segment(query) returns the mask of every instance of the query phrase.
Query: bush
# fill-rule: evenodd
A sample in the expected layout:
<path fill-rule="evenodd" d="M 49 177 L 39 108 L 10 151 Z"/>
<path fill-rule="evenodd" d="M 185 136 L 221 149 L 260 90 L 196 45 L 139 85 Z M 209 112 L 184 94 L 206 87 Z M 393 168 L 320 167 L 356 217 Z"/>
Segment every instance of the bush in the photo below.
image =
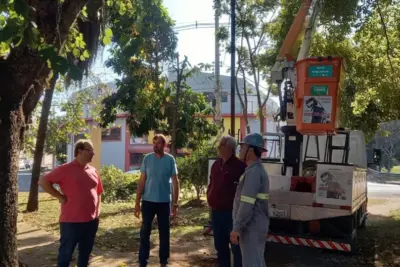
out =
<path fill-rule="evenodd" d="M 102 198 L 102 202 L 126 201 L 132 198 L 136 192 L 137 187 L 137 183 L 140 177 L 140 173 L 134 174 L 128 174 L 124 173 L 121 169 L 116 168 L 113 164 L 109 166 L 103 166 L 101 169 L 101 177 L 103 185 L 104 191 Z"/>
<path fill-rule="evenodd" d="M 199 200 L 202 194 L 204 194 L 207 187 L 208 175 L 208 158 L 217 156 L 216 148 L 207 144 L 197 147 L 189 156 L 177 159 L 177 163 L 179 175 L 182 187 L 190 191 L 194 190 L 195 188 L 197 200 Z"/>

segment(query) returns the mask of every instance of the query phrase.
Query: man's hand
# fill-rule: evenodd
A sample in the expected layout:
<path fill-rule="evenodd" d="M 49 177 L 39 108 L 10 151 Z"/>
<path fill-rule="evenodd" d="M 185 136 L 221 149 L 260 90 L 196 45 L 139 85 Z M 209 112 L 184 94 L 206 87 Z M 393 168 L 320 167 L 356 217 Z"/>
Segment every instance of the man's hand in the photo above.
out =
<path fill-rule="evenodd" d="M 237 245 L 239 244 L 239 238 L 240 236 L 238 232 L 232 231 L 230 235 L 230 240 L 232 244 Z"/>
<path fill-rule="evenodd" d="M 141 210 L 141 206 L 140 203 L 138 204 L 136 204 L 134 211 L 134 216 L 139 219 L 140 217 Z"/>
<path fill-rule="evenodd" d="M 67 197 L 65 195 L 61 194 L 60 195 L 58 198 L 60 204 L 62 205 L 66 203 L 67 203 Z"/>
<path fill-rule="evenodd" d="M 174 217 L 177 215 L 178 211 L 178 206 L 177 205 L 173 205 L 172 208 L 171 216 Z"/>

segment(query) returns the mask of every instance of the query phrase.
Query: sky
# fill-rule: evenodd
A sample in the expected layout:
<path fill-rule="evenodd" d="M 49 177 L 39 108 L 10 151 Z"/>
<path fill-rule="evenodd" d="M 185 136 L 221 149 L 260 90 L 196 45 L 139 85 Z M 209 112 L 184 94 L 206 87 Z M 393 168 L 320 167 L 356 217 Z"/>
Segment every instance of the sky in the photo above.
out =
<path fill-rule="evenodd" d="M 177 51 L 181 57 L 187 56 L 192 66 L 202 63 L 214 64 L 215 58 L 215 39 L 214 28 L 211 24 L 211 28 L 195 28 L 187 30 L 177 30 L 178 36 L 178 46 Z M 167 9 L 171 18 L 174 20 L 177 28 L 187 25 L 198 23 L 207 23 L 214 24 L 215 20 L 214 15 L 213 0 L 164 0 L 163 3 Z M 103 57 L 99 57 L 96 63 L 93 67 L 93 72 L 98 74 L 99 77 L 105 82 L 111 81 L 118 77 L 111 70 L 106 68 L 101 60 L 105 60 L 109 57 L 109 53 L 105 50 Z M 230 54 L 226 53 L 224 48 L 221 47 L 220 58 L 221 66 L 220 71 L 221 75 L 230 75 L 229 66 L 230 68 Z M 224 23 L 229 24 L 229 17 L 225 15 L 220 18 L 220 24 Z M 272 99 L 276 100 L 273 96 Z"/>
<path fill-rule="evenodd" d="M 212 28 L 202 29 L 178 30 L 178 51 L 181 57 L 187 56 L 189 61 L 193 66 L 202 63 L 214 64 L 215 47 L 214 28 Z M 196 22 L 203 23 L 214 23 L 214 19 L 213 0 L 163 0 L 164 5 L 168 10 L 170 16 L 175 22 L 178 28 L 185 25 L 195 24 Z M 105 50 L 102 57 L 98 57 L 98 59 L 93 67 L 93 72 L 99 74 L 100 77 L 107 80 L 111 80 L 115 77 L 110 70 L 105 67 L 103 61 L 109 57 L 109 53 Z M 221 53 L 221 60 L 223 64 L 221 67 L 221 74 L 225 74 L 229 64 L 230 64 L 230 56 L 222 51 Z M 229 21 L 227 17 L 221 17 L 221 23 Z"/>

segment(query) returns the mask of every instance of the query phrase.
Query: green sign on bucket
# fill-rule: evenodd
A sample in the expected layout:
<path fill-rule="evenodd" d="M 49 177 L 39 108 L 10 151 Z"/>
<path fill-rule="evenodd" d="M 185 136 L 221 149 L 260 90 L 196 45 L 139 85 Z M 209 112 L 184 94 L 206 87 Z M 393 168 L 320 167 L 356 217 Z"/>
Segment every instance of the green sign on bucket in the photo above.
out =
<path fill-rule="evenodd" d="M 311 86 L 311 95 L 315 96 L 322 95 L 328 95 L 328 86 L 326 85 L 313 85 L 315 86 Z"/>
<path fill-rule="evenodd" d="M 332 77 L 333 75 L 333 66 L 331 65 L 313 65 L 308 67 L 308 76 L 311 77 Z"/>

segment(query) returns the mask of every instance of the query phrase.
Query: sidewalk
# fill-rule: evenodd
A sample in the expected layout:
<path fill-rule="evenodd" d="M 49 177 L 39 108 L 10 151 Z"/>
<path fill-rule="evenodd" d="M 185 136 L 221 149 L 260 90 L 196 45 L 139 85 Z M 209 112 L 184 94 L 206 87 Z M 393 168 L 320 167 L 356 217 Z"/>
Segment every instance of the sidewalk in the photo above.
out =
<path fill-rule="evenodd" d="M 56 266 L 59 243 L 58 237 L 50 233 L 26 224 L 22 219 L 18 219 L 18 231 L 17 236 L 18 242 L 19 260 L 29 267 L 49 267 Z M 177 248 L 171 246 L 171 262 L 170 266 L 180 267 L 199 266 L 205 266 L 209 267 L 214 266 L 214 257 L 213 253 L 207 245 L 210 241 L 205 239 L 195 248 L 186 246 L 186 243 Z M 138 266 L 137 259 L 138 256 L 136 252 L 123 253 L 108 251 L 103 251 L 95 247 L 93 250 L 90 267 L 119 267 Z M 158 266 L 158 250 L 152 250 L 151 253 L 149 267 Z M 76 266 L 76 261 L 71 262 L 71 266 Z M 74 258 L 76 258 L 76 252 Z"/>

